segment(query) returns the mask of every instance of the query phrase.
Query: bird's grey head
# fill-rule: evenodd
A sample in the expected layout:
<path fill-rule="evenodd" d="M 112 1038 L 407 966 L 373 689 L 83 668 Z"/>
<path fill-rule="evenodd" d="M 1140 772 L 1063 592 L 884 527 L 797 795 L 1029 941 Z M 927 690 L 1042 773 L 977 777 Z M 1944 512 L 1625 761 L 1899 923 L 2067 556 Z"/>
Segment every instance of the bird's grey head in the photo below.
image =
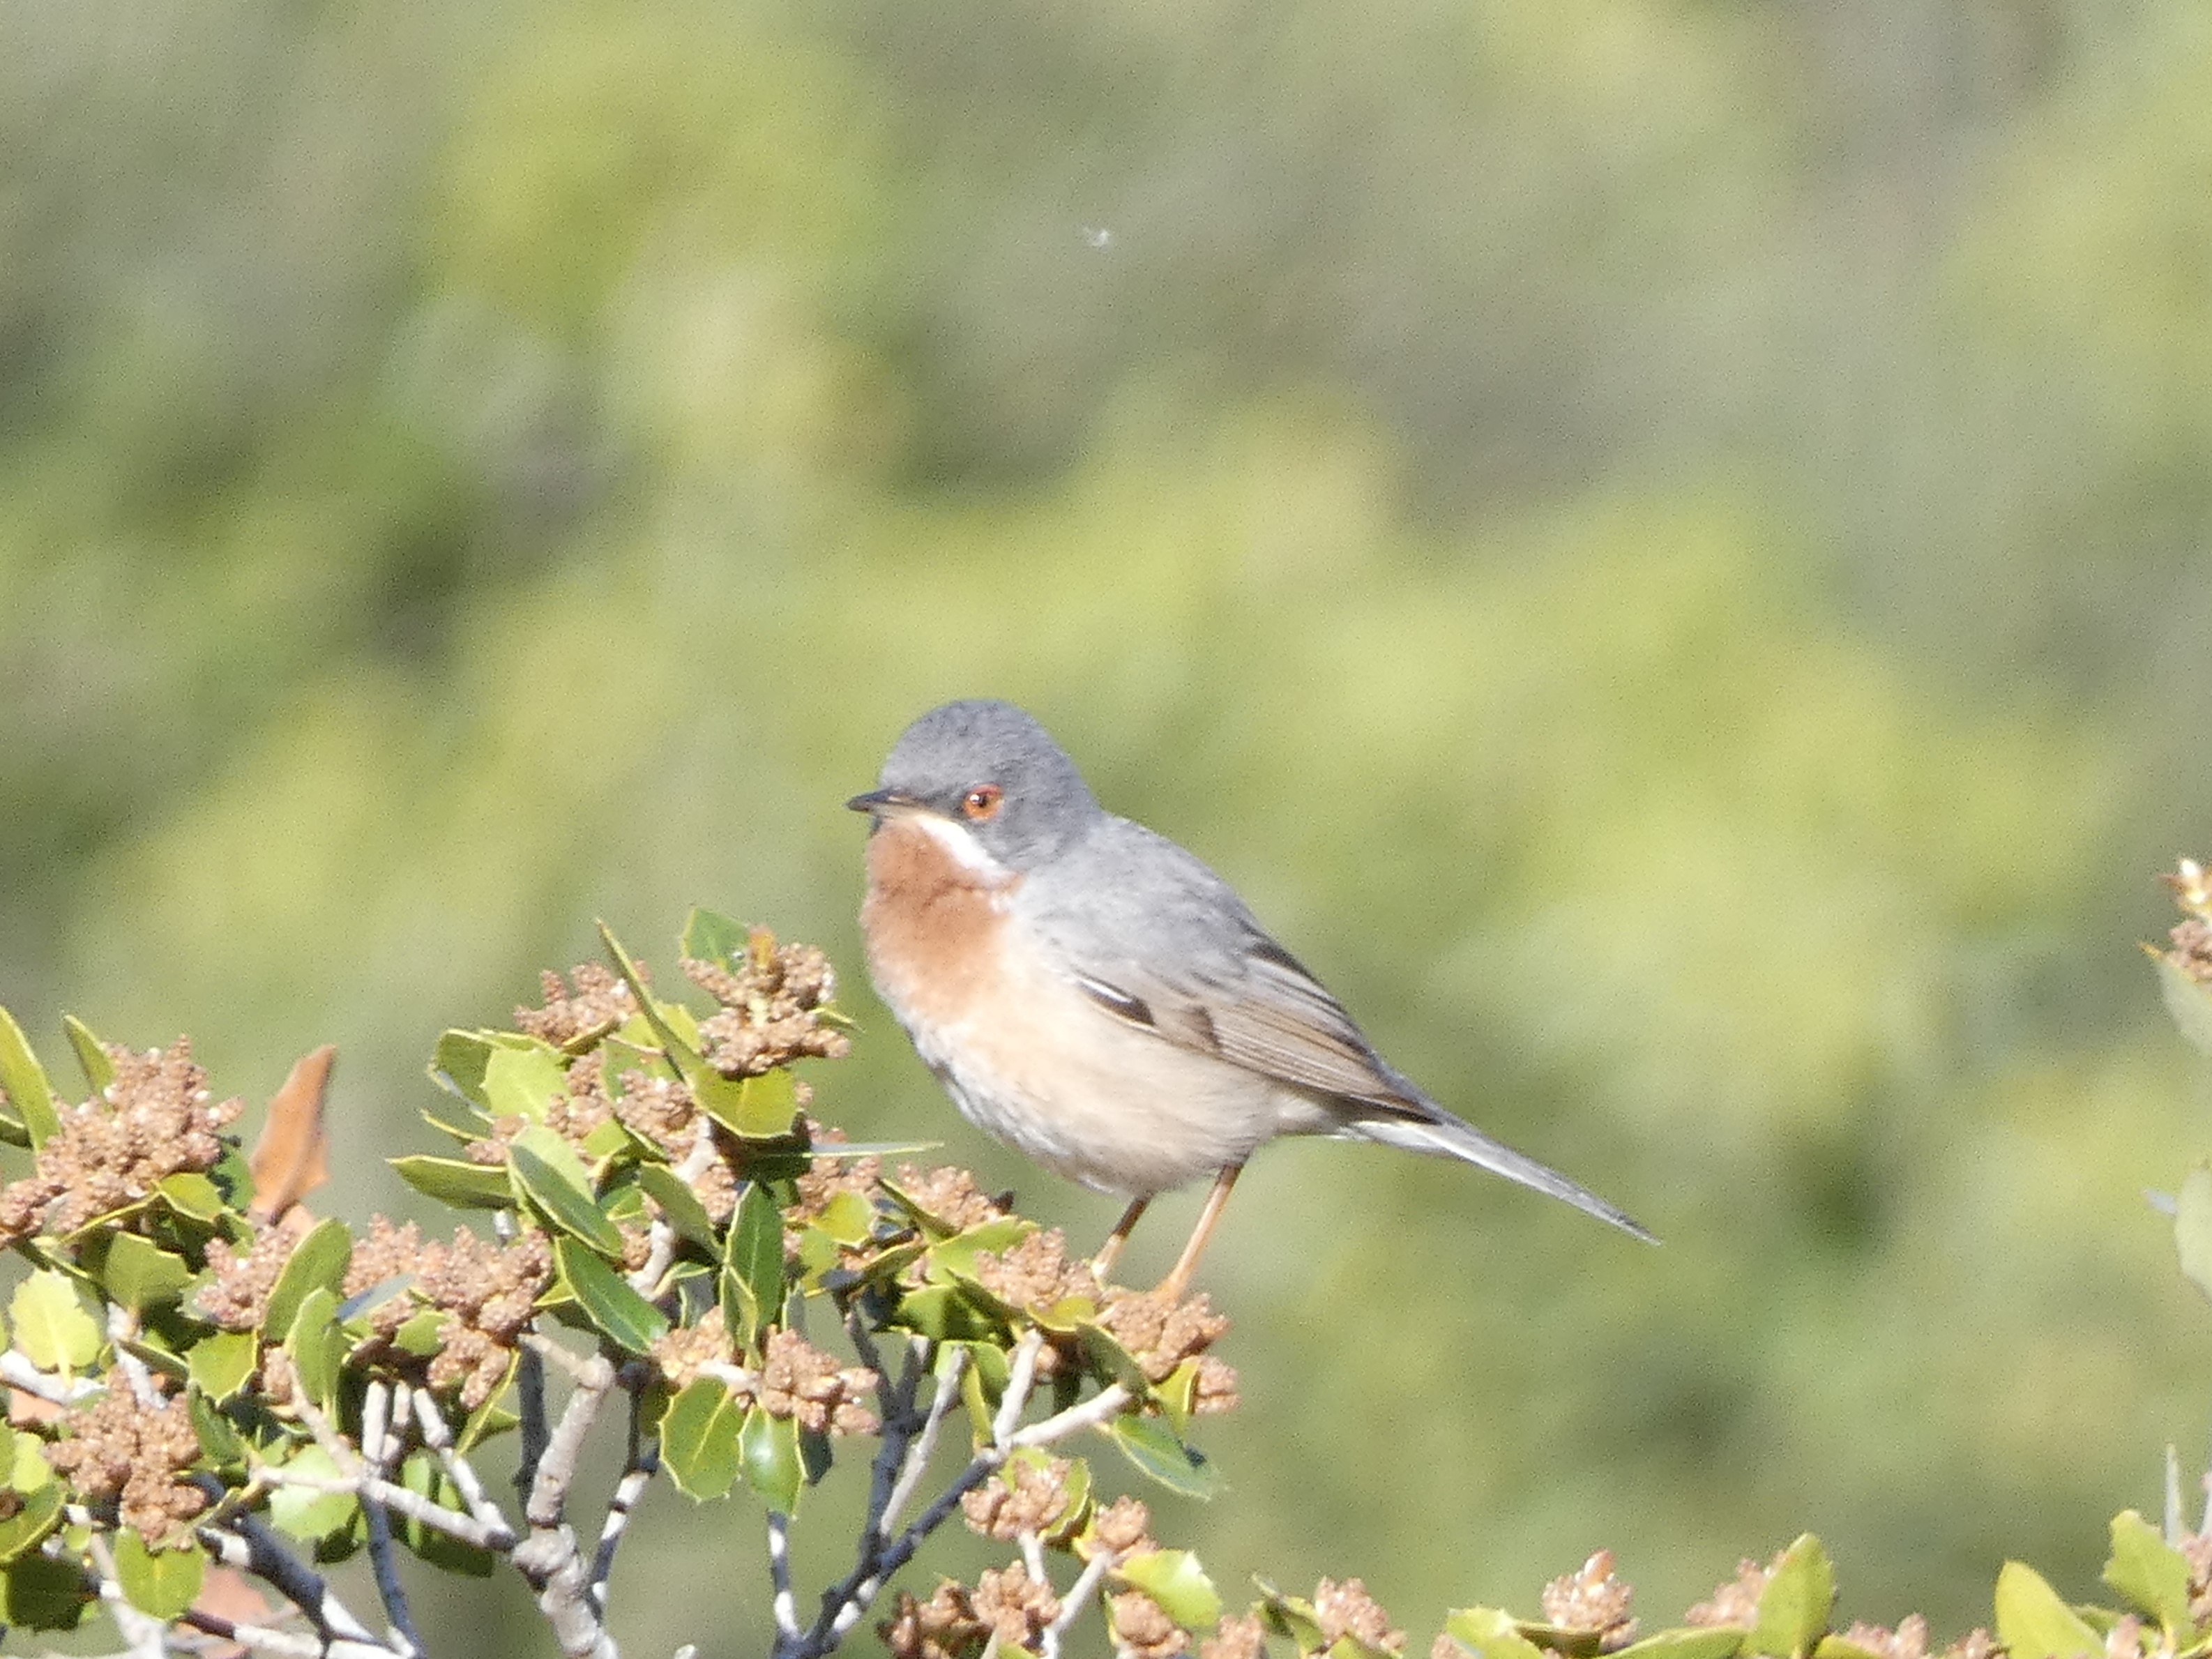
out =
<path fill-rule="evenodd" d="M 1004 701 L 976 699 L 948 702 L 919 717 L 902 733 L 882 767 L 877 789 L 848 802 L 854 810 L 869 811 L 878 823 L 902 813 L 927 812 L 966 828 L 993 858 L 1014 870 L 1027 871 L 1058 854 L 1103 815 L 1072 760 L 1030 715 Z"/>

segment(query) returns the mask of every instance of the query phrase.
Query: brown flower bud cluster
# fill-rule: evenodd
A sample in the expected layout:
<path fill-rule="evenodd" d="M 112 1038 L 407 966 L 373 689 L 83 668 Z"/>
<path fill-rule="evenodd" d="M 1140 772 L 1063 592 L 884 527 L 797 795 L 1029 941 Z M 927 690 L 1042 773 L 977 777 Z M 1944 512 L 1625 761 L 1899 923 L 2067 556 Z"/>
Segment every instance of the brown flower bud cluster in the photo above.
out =
<path fill-rule="evenodd" d="M 877 1384 L 876 1373 L 865 1367 L 840 1367 L 836 1358 L 789 1329 L 779 1328 L 769 1333 L 757 1399 L 771 1416 L 795 1419 L 804 1429 L 842 1434 L 868 1434 L 878 1428 L 878 1418 L 861 1401 Z"/>
<path fill-rule="evenodd" d="M 371 1322 L 378 1337 L 387 1339 L 422 1304 L 443 1311 L 439 1351 L 429 1359 L 426 1381 L 434 1391 L 458 1390 L 463 1408 L 474 1411 L 504 1382 L 520 1336 L 552 1275 L 552 1249 L 543 1234 L 527 1231 L 505 1246 L 457 1227 L 451 1244 L 422 1240 L 413 1223 L 396 1228 L 381 1215 L 373 1218 L 370 1235 L 356 1243 L 344 1283 L 345 1295 L 353 1297 L 396 1274 L 412 1275 L 411 1294 L 394 1297 L 375 1308 Z"/>
<path fill-rule="evenodd" d="M 1004 1303 L 1021 1310 L 1044 1310 L 1066 1298 L 1079 1297 L 1097 1300 L 1102 1294 L 1098 1279 L 1087 1261 L 1069 1261 L 1066 1257 L 1064 1236 L 1059 1229 L 1035 1232 L 1004 1251 L 978 1255 L 975 1267 L 976 1280 Z"/>
<path fill-rule="evenodd" d="M 1071 1466 L 1066 1460 L 1053 1459 L 1042 1465 L 1015 1461 L 961 1498 L 962 1510 L 969 1527 L 977 1534 L 1003 1541 L 1014 1541 L 1024 1534 L 1042 1534 L 1061 1517 L 1066 1508 L 1069 1496 L 1064 1483 Z"/>
<path fill-rule="evenodd" d="M 1386 1612 L 1369 1595 L 1362 1581 L 1356 1577 L 1340 1582 L 1323 1577 L 1319 1581 L 1312 1601 L 1325 1644 L 1332 1646 L 1346 1634 L 1371 1647 L 1395 1653 L 1401 1650 L 1405 1640 L 1404 1632 L 1392 1628 Z"/>
<path fill-rule="evenodd" d="M 787 1224 L 796 1228 L 819 1218 L 837 1198 L 849 1192 L 873 1202 L 878 1195 L 882 1165 L 880 1158 L 871 1155 L 855 1158 L 818 1157 L 811 1161 L 809 1169 L 796 1178 L 797 1200 L 787 1212 Z M 845 1140 L 842 1131 L 819 1131 L 811 1122 L 805 1125 L 812 1145 L 836 1145 Z"/>
<path fill-rule="evenodd" d="M 980 1192 L 970 1172 L 956 1166 L 937 1166 L 925 1171 L 912 1164 L 900 1165 L 896 1184 L 919 1208 L 957 1233 L 1009 1214 L 1006 1205 Z"/>
<path fill-rule="evenodd" d="M 627 982 L 604 964 L 588 962 L 573 968 L 567 983 L 559 974 L 550 969 L 540 972 L 543 1008 L 515 1008 L 517 1029 L 559 1048 L 570 1048 L 587 1044 L 616 1030 L 638 1009 Z"/>
<path fill-rule="evenodd" d="M 1213 1312 L 1203 1293 L 1171 1304 L 1154 1293 L 1117 1290 L 1110 1292 L 1098 1322 L 1129 1351 L 1149 1381 L 1157 1383 L 1167 1378 L 1186 1359 L 1200 1355 L 1193 1410 L 1200 1415 L 1231 1410 L 1237 1403 L 1237 1378 L 1232 1367 L 1203 1352 L 1229 1329 L 1229 1320 Z"/>
<path fill-rule="evenodd" d="M 2191 1617 L 2200 1625 L 2212 1620 L 2212 1532 L 2185 1534 L 2178 1546 L 2189 1567 L 2188 1586 Z"/>
<path fill-rule="evenodd" d="M 90 1501 L 116 1501 L 120 1520 L 151 1544 L 173 1536 L 206 1506 L 204 1495 L 177 1477 L 197 1462 L 202 1450 L 185 1403 L 178 1398 L 151 1407 L 140 1404 L 124 1370 L 111 1371 L 105 1391 L 90 1407 L 67 1413 L 61 1419 L 64 1435 L 45 1449 L 48 1462 Z"/>
<path fill-rule="evenodd" d="M 1901 1620 L 1893 1631 L 1877 1625 L 1856 1621 L 1844 1633 L 1844 1641 L 1888 1659 L 1928 1659 L 1930 1651 L 1925 1618 L 1915 1613 Z M 2001 1659 L 2003 1650 L 1987 1630 L 1978 1626 L 1942 1651 L 1942 1659 Z M 2139 1645 L 2115 1646 L 2116 1643 L 2139 1644 L 2142 1633 L 2139 1621 L 2130 1615 L 2119 1620 L 2107 1637 L 2107 1653 L 2133 1656 L 2139 1651 Z"/>
<path fill-rule="evenodd" d="M 1240 1615 L 1224 1615 L 1218 1624 L 1216 1633 L 1202 1641 L 1199 1648 L 1200 1659 L 1263 1659 L 1265 1626 L 1257 1615 L 1248 1613 Z M 1434 1656 L 1431 1659 L 1461 1659 L 1455 1647 L 1450 1655 Z M 1440 1636 L 1439 1643 L 1449 1644 L 1450 1638 Z"/>
<path fill-rule="evenodd" d="M 1638 1626 L 1630 1610 L 1632 1589 L 1616 1575 L 1612 1552 L 1601 1549 L 1590 1556 L 1578 1571 L 1554 1578 L 1542 1590 L 1540 1601 L 1546 1620 L 1555 1626 L 1597 1633 L 1599 1650 L 1610 1652 L 1633 1641 Z"/>
<path fill-rule="evenodd" d="M 1133 1589 L 1109 1597 L 1108 1615 L 1118 1653 L 1142 1659 L 1170 1659 L 1188 1648 L 1188 1636 L 1145 1591 Z"/>
<path fill-rule="evenodd" d="M 212 1169 L 223 1154 L 219 1133 L 240 1111 L 239 1101 L 211 1102 L 203 1070 L 191 1060 L 189 1040 L 181 1037 L 170 1048 L 138 1054 L 112 1044 L 105 1048 L 116 1075 L 99 1097 L 59 1111 L 60 1127 L 39 1150 L 32 1174 L 0 1189 L 0 1245 L 10 1244 L 42 1230 L 66 1236 L 100 1216 L 144 1200 L 169 1175 Z"/>
<path fill-rule="evenodd" d="M 1717 1587 L 1710 1599 L 1692 1607 L 1685 1614 L 1685 1622 L 1690 1626 L 1752 1628 L 1756 1626 L 1760 1599 L 1773 1572 L 1778 1570 L 1783 1557 L 1778 1553 L 1772 1563 L 1764 1567 L 1747 1558 L 1741 1559 L 1736 1577 Z"/>
<path fill-rule="evenodd" d="M 1024 1564 L 1015 1563 L 1004 1569 L 984 1571 L 973 1592 L 955 1581 L 944 1580 L 927 1602 L 901 1591 L 894 1617 L 877 1628 L 894 1659 L 974 1659 L 995 1638 L 1000 1651 L 1035 1650 L 1043 1632 L 1059 1615 L 1060 1603 L 1048 1585 L 1030 1578 Z"/>
<path fill-rule="evenodd" d="M 650 1355 L 672 1389 L 680 1390 L 696 1379 L 705 1367 L 711 1364 L 735 1367 L 736 1355 L 720 1305 L 709 1308 L 694 1324 L 674 1326 L 651 1346 Z"/>
<path fill-rule="evenodd" d="M 195 1307 L 204 1316 L 228 1332 L 256 1332 L 265 1317 L 269 1296 L 298 1241 L 298 1234 L 275 1224 L 258 1231 L 246 1255 L 240 1255 L 228 1241 L 217 1236 L 206 1247 L 206 1265 L 214 1276 L 196 1292 Z"/>
<path fill-rule="evenodd" d="M 719 963 L 687 957 L 680 963 L 684 973 L 724 1006 L 700 1025 L 702 1048 L 707 1060 L 726 1077 L 757 1076 L 802 1057 L 841 1058 L 850 1051 L 847 1035 L 823 1022 L 823 1011 L 834 994 L 835 977 L 825 954 L 805 944 L 778 946 L 767 929 L 753 928 L 743 964 L 734 972 Z"/>
<path fill-rule="evenodd" d="M 1149 1533 L 1149 1513 L 1147 1506 L 1135 1497 L 1124 1495 L 1096 1513 L 1091 1524 L 1091 1534 L 1097 1546 L 1120 1559 L 1148 1553 L 1158 1547 Z"/>

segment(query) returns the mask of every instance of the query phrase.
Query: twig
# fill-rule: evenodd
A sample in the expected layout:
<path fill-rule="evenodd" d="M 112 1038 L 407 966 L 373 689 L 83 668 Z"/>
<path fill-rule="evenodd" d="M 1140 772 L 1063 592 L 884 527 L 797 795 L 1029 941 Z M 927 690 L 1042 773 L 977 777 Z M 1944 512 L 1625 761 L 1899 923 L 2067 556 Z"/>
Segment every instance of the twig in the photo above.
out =
<path fill-rule="evenodd" d="M 773 1593 L 772 1607 L 780 1642 L 798 1640 L 799 1634 L 789 1559 L 789 1517 L 781 1511 L 772 1508 L 767 1513 L 767 1544 Z"/>
<path fill-rule="evenodd" d="M 325 1651 L 325 1644 L 318 1638 L 258 1626 L 236 1622 L 194 1607 L 180 1615 L 179 1622 L 218 1638 L 254 1650 L 277 1656 L 279 1659 L 316 1659 Z"/>
<path fill-rule="evenodd" d="M 415 1390 L 412 1396 L 413 1414 L 423 1437 L 457 1488 L 471 1515 L 488 1528 L 504 1528 L 512 1537 L 515 1529 L 495 1503 L 489 1499 L 471 1462 L 455 1449 L 448 1425 L 431 1394 L 427 1389 Z"/>
<path fill-rule="evenodd" d="M 136 1335 L 137 1328 L 137 1316 L 120 1304 L 110 1304 L 106 1310 L 108 1332 L 118 1366 L 125 1373 L 138 1406 L 143 1410 L 159 1410 L 163 1399 L 155 1387 L 147 1364 L 125 1346 L 125 1340 Z"/>
<path fill-rule="evenodd" d="M 263 1579 L 307 1616 L 327 1644 L 334 1641 L 356 1643 L 386 1652 L 393 1651 L 355 1616 L 321 1577 L 292 1555 L 270 1528 L 249 1513 L 231 1516 L 218 1524 L 199 1526 L 197 1532 L 224 1563 Z M 210 1474 L 192 1476 L 193 1484 L 220 1504 L 228 1495 L 221 1482 Z"/>
<path fill-rule="evenodd" d="M 1091 1556 L 1082 1572 L 1061 1600 L 1060 1611 L 1041 1634 L 1041 1659 L 1060 1659 L 1062 1641 L 1091 1596 L 1097 1593 L 1104 1577 L 1118 1563 L 1120 1557 L 1114 1552 L 1102 1548 Z"/>
<path fill-rule="evenodd" d="M 544 1453 L 549 1433 L 545 1402 L 544 1360 L 536 1347 L 526 1346 L 520 1354 L 517 1371 L 520 1454 L 514 1483 L 519 1499 L 526 1499 L 535 1481 L 539 1463 Z"/>
<path fill-rule="evenodd" d="M 614 1367 L 601 1356 L 581 1360 L 544 1340 L 526 1338 L 531 1352 L 559 1352 L 574 1366 L 576 1385 L 537 1463 L 524 1510 L 531 1534 L 514 1550 L 512 1558 L 532 1587 L 564 1654 L 570 1659 L 617 1659 L 617 1651 L 591 1591 L 591 1575 L 580 1556 L 573 1528 L 565 1522 L 565 1504 L 584 1440 L 615 1381 Z"/>
<path fill-rule="evenodd" d="M 992 1421 L 992 1438 L 994 1444 L 1005 1445 L 1028 1403 L 1034 1384 L 1035 1375 L 1044 1340 L 1043 1332 L 1033 1328 L 1025 1334 L 1012 1355 L 1007 1382 L 998 1411 Z"/>
<path fill-rule="evenodd" d="M 390 1384 L 380 1378 L 369 1382 L 363 1400 L 362 1440 L 364 1467 L 358 1480 L 367 1547 L 378 1592 L 394 1638 L 393 1645 L 413 1656 L 423 1653 L 426 1648 L 415 1625 L 395 1558 L 387 1507 L 381 1492 L 396 1437 L 390 1435 Z"/>
<path fill-rule="evenodd" d="M 657 1444 L 641 1433 L 642 1401 L 640 1391 L 644 1378 L 641 1373 L 628 1367 L 620 1380 L 629 1395 L 625 1468 L 611 1497 L 593 1559 L 590 1594 L 603 1615 L 605 1610 L 614 1559 L 635 1507 L 659 1468 Z"/>
<path fill-rule="evenodd" d="M 489 1527 L 471 1515 L 448 1509 L 425 1494 L 364 1473 L 331 1478 L 297 1474 L 287 1468 L 264 1470 L 264 1484 L 312 1492 L 356 1496 L 367 1506 L 374 1503 L 473 1547 L 497 1553 L 511 1551 L 517 1544 L 516 1535 L 501 1517 Z"/>
<path fill-rule="evenodd" d="M 68 1377 L 37 1370 L 20 1350 L 11 1348 L 0 1352 L 0 1381 L 50 1404 L 68 1407 L 104 1391 L 104 1383 L 88 1377 Z"/>
<path fill-rule="evenodd" d="M 878 1519 L 872 1537 L 879 1542 L 888 1537 L 932 1458 L 942 1422 L 959 1395 L 960 1382 L 969 1358 L 965 1349 L 954 1349 L 939 1379 L 927 1419 L 907 1453 L 896 1482 Z"/>

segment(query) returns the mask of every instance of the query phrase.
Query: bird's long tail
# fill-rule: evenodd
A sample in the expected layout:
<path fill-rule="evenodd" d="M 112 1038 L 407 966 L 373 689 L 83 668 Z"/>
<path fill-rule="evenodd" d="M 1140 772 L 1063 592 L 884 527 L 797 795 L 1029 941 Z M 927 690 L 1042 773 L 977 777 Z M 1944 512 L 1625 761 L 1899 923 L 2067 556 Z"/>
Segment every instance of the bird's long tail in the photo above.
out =
<path fill-rule="evenodd" d="M 1349 1118 L 1344 1124 L 1344 1133 L 1428 1155 L 1450 1158 L 1473 1164 L 1528 1188 L 1564 1201 L 1647 1243 L 1657 1243 L 1656 1237 L 1619 1208 L 1555 1170 L 1486 1136 L 1433 1103 L 1424 1103 L 1433 1115 L 1376 1111 Z"/>

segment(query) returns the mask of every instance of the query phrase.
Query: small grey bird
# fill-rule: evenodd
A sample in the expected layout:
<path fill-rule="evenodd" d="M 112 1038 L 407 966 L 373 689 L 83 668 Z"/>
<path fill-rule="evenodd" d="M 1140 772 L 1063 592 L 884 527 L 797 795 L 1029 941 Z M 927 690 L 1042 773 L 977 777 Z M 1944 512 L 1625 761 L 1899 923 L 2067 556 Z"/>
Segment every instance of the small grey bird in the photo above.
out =
<path fill-rule="evenodd" d="M 1214 1183 L 1191 1238 L 1161 1291 L 1181 1295 L 1239 1171 L 1260 1145 L 1286 1133 L 1364 1139 L 1471 1163 L 1571 1204 L 1644 1240 L 1652 1237 L 1620 1210 L 1559 1173 L 1487 1137 L 1438 1104 L 1378 1055 L 1338 1001 L 1265 930 L 1225 881 L 1181 846 L 1102 808 L 1068 757 L 1029 714 L 1001 701 L 951 702 L 921 716 L 897 739 L 872 790 L 847 803 L 872 817 L 862 922 L 872 982 L 965 1117 L 1060 1174 L 1132 1200 L 1095 1262 L 1103 1275 L 1152 1197 L 1206 1176 Z"/>

